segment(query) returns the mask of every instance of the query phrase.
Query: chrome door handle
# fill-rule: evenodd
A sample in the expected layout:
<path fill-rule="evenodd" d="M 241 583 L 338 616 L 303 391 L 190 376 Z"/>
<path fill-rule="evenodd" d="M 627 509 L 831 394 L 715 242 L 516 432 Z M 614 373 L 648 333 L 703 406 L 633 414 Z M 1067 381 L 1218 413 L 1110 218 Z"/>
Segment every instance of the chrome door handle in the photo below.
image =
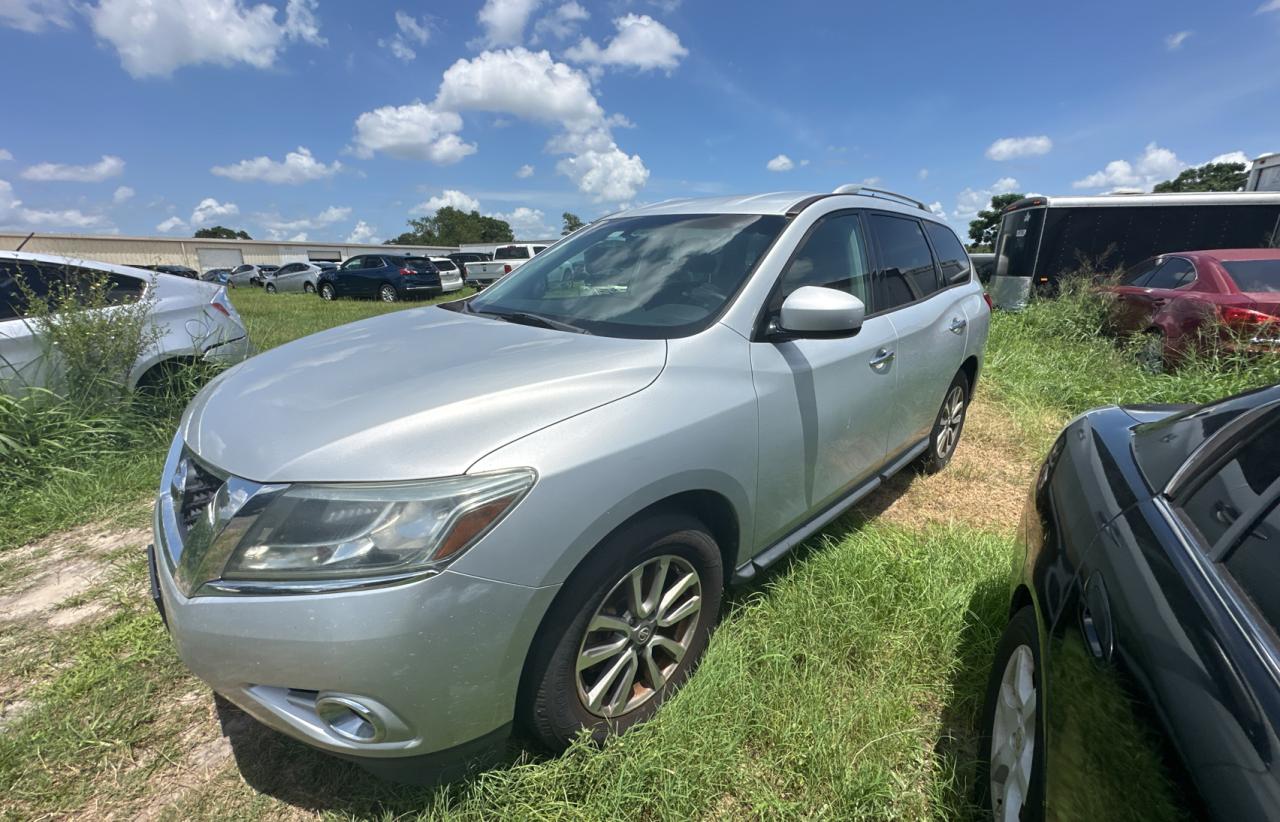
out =
<path fill-rule="evenodd" d="M 954 333 L 959 334 L 965 330 L 967 326 L 967 320 L 960 318 L 954 318 L 949 326 L 949 330 Z"/>
<path fill-rule="evenodd" d="M 891 362 L 895 356 L 895 352 L 884 348 L 880 348 L 869 362 L 871 368 L 876 369 Z"/>

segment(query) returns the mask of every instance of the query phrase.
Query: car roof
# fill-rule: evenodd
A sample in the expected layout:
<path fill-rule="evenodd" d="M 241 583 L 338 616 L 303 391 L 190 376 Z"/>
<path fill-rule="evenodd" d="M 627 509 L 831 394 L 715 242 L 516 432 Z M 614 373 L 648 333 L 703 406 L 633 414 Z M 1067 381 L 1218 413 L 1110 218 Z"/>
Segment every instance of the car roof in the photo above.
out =
<path fill-rule="evenodd" d="M 1210 259 L 1220 261 L 1271 260 L 1280 260 L 1280 249 L 1268 248 L 1254 248 L 1250 249 L 1217 249 L 1180 252 L 1173 252 L 1174 254 L 1201 259 Z"/>
<path fill-rule="evenodd" d="M 605 218 L 675 214 L 736 214 L 783 215 L 794 214 L 815 202 L 831 200 L 838 206 L 850 208 L 869 208 L 899 212 L 941 223 L 941 218 L 935 213 L 885 197 L 859 193 L 834 193 L 796 190 L 755 194 L 700 198 L 674 199 L 622 211 Z"/>
<path fill-rule="evenodd" d="M 52 263 L 58 265 L 78 266 L 127 275 L 135 278 L 144 273 L 149 274 L 158 273 L 167 275 L 162 278 L 152 278 L 157 286 L 166 289 L 174 288 L 197 287 L 202 290 L 210 288 L 211 284 L 162 272 L 153 272 L 133 266 L 116 264 L 80 257 L 72 257 L 51 254 L 0 250 L 0 260 L 11 260 Z"/>

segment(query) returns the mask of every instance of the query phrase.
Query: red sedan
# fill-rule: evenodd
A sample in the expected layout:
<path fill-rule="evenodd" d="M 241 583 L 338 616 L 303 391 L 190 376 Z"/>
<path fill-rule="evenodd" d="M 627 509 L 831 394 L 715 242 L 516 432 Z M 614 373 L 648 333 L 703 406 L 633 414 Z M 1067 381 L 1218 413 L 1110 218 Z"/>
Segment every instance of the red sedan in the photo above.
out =
<path fill-rule="evenodd" d="M 1221 323 L 1230 331 L 1231 345 L 1242 339 L 1249 351 L 1280 351 L 1280 249 L 1231 249 L 1172 253 L 1151 258 L 1130 268 L 1116 285 L 1105 289 L 1116 296 L 1111 318 L 1115 330 L 1123 334 L 1147 334 L 1144 352 L 1152 368 L 1174 363 L 1195 346 L 1206 323 Z"/>

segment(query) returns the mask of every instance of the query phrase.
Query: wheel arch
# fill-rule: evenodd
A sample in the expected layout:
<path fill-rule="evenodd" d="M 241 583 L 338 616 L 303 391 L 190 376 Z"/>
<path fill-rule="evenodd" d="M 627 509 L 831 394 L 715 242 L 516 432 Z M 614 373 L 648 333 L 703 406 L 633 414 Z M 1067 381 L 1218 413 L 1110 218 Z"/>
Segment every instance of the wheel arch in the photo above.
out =
<path fill-rule="evenodd" d="M 977 355 L 969 355 L 962 363 L 958 372 L 964 374 L 968 381 L 970 398 L 973 395 L 979 375 L 980 367 L 979 361 Z"/>

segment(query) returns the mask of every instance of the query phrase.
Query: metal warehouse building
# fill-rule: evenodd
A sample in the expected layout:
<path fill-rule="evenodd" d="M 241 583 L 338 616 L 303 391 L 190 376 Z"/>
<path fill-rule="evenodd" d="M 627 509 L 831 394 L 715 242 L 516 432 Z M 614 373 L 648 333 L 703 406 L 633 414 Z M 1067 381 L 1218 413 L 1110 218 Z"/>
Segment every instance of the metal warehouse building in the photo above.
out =
<path fill-rule="evenodd" d="M 124 265 L 184 265 L 202 272 L 215 268 L 231 268 L 245 263 L 281 265 L 292 262 L 325 261 L 337 262 L 360 253 L 380 252 L 386 254 L 427 255 L 441 256 L 459 250 L 455 247 L 276 241 L 204 239 L 37 233 L 32 234 L 0 232 L 0 250 L 14 250 L 26 239 L 23 252 L 46 253 Z"/>

